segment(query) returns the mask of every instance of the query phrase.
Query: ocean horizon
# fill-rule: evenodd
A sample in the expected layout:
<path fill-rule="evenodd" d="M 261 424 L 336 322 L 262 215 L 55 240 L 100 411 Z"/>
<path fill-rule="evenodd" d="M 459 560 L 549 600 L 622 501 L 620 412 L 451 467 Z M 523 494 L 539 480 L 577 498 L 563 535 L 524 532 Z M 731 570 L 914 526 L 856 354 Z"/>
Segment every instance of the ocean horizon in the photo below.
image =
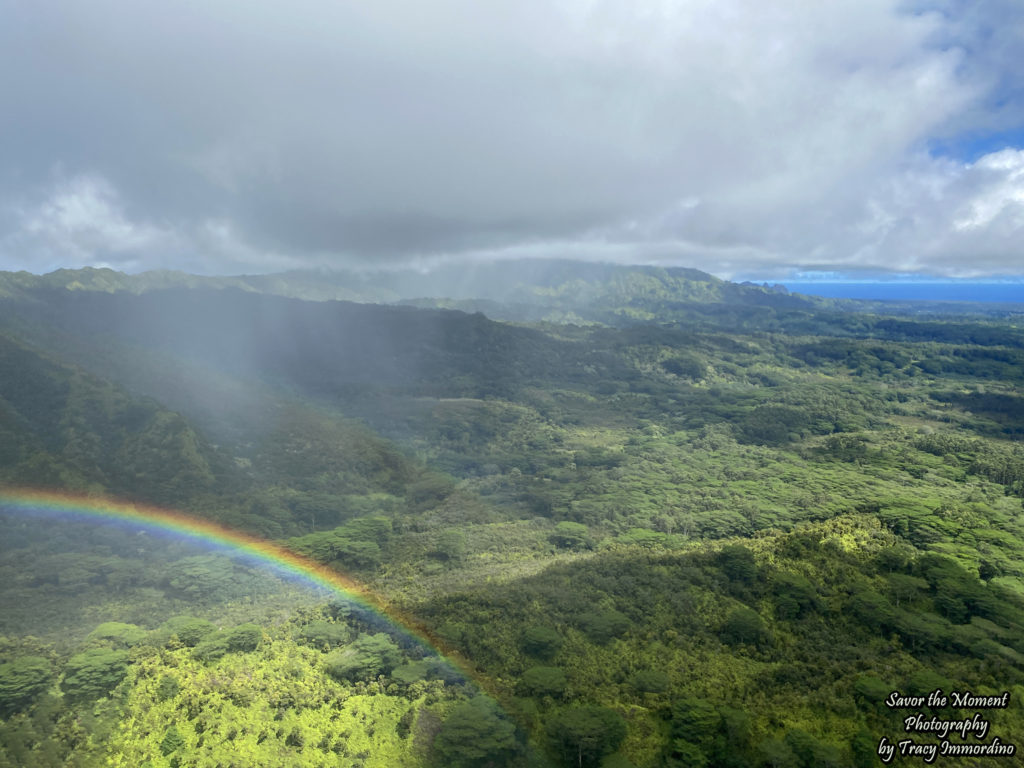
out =
<path fill-rule="evenodd" d="M 904 281 L 822 282 L 781 281 L 790 292 L 832 298 L 904 301 L 944 301 L 1000 303 L 1024 303 L 1024 282 L 1007 282 L 989 283 L 969 281 L 947 282 Z"/>

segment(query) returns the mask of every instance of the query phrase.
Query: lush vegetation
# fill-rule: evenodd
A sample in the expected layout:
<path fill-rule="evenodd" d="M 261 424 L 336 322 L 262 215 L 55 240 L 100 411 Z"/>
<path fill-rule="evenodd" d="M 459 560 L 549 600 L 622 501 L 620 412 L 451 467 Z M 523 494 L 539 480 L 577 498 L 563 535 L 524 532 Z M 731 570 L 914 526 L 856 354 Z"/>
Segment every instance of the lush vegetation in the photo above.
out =
<path fill-rule="evenodd" d="M 69 519 L 41 528 L 12 513 L 0 519 L 0 765 L 126 765 L 694 766 L 868 766 L 880 740 L 902 736 L 902 715 L 882 703 L 892 691 L 1010 693 L 1010 707 L 985 712 L 1000 740 L 1024 745 L 1024 448 L 1024 332 L 998 316 L 885 316 L 684 271 L 561 268 L 542 278 L 528 275 L 504 293 L 433 294 L 422 306 L 479 304 L 490 316 L 532 321 L 518 325 L 448 310 L 300 301 L 297 296 L 388 299 L 408 297 L 408 285 L 289 278 L 207 281 L 166 274 L 132 278 L 100 271 L 4 277 L 0 315 L 0 482 L 170 505 L 270 539 L 358 579 L 466 662 L 479 688 L 389 627 L 229 558 Z"/>
<path fill-rule="evenodd" d="M 403 648 L 385 633 L 374 633 L 338 605 L 321 612 L 308 611 L 286 623 L 261 628 L 253 623 L 221 628 L 196 616 L 174 616 L 150 630 L 132 624 L 111 622 L 99 625 L 69 657 L 33 640 L 5 641 L 0 651 L 14 660 L 0 665 L 0 701 L 5 719 L 0 725 L 0 766 L 114 765 L 119 766 L 357 766 L 432 765 L 435 755 L 454 756 L 490 749 L 512 757 L 525 752 L 511 721 L 440 659 L 428 656 L 417 646 Z M 490 747 L 477 735 L 495 727 Z"/>

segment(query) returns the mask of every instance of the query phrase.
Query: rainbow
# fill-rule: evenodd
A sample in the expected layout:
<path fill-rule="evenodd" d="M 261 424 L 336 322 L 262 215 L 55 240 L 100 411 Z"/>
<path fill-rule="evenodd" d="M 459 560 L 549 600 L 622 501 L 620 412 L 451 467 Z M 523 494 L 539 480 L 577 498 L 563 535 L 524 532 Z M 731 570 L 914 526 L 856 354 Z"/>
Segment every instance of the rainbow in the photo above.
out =
<path fill-rule="evenodd" d="M 383 620 L 443 659 L 467 678 L 479 684 L 480 676 L 462 656 L 445 646 L 425 626 L 389 605 L 382 597 L 351 578 L 272 542 L 199 518 L 176 511 L 145 505 L 115 501 L 107 498 L 25 489 L 0 488 L 0 510 L 36 517 L 62 515 L 110 524 L 125 524 L 146 530 L 169 534 L 195 544 L 236 554 L 285 576 L 332 593 Z"/>

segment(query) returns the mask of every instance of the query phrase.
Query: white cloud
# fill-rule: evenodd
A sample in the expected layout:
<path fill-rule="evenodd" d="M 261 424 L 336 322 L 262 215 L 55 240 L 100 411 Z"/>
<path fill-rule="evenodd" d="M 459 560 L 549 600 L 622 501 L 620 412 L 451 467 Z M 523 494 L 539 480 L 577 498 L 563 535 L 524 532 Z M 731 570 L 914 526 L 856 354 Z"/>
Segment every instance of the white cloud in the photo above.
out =
<path fill-rule="evenodd" d="M 20 263 L 30 268 L 52 268 L 94 264 L 130 269 L 146 263 L 155 254 L 165 251 L 178 240 L 174 233 L 149 223 L 129 220 L 123 209 L 122 202 L 113 187 L 102 177 L 95 175 L 82 175 L 59 182 L 43 200 L 31 206 L 12 209 L 10 218 L 17 224 L 0 239 L 0 254 L 6 260 Z"/>
<path fill-rule="evenodd" d="M 302 266 L 303 262 L 292 257 L 254 247 L 246 243 L 229 220 L 207 219 L 188 227 L 159 226 L 151 222 L 131 219 L 125 212 L 122 197 L 109 181 L 97 175 L 84 175 L 58 181 L 42 199 L 34 204 L 10 209 L 8 218 L 14 223 L 0 240 L 0 258 L 15 267 L 42 272 L 62 267 L 103 266 L 132 272 L 155 268 L 177 268 L 197 273 L 283 270 Z"/>
<path fill-rule="evenodd" d="M 516 254 L 601 254 L 610 259 L 684 263 L 721 274 L 864 267 L 956 272 L 965 259 L 973 270 L 1020 272 L 1019 156 L 945 159 L 928 155 L 929 144 L 964 131 L 1004 130 L 1024 111 L 1004 102 L 1024 93 L 1016 63 L 1024 53 L 1024 8 L 1015 3 L 966 4 L 936 0 L 912 11 L 897 0 L 620 2 L 581 0 L 554 2 L 443 0 L 415 10 L 399 0 L 360 4 L 302 0 L 285 6 L 265 0 L 209 4 L 186 0 L 157 20 L 150 9 L 126 0 L 58 1 L 59 14 L 18 5 L 0 34 L 0 87 L 18 121 L 0 126 L 8 173 L 0 173 L 0 199 L 24 212 L 0 237 L 7 264 L 90 258 L 223 272 L 341 261 L 371 262 Z M 74 180 L 42 204 L 24 200 L 59 162 Z"/>
<path fill-rule="evenodd" d="M 980 158 L 964 175 L 980 176 L 979 188 L 966 205 L 968 212 L 953 222 L 953 229 L 960 232 L 990 228 L 995 229 L 993 225 L 997 218 L 1002 219 L 1001 225 L 1013 233 L 1019 233 L 1024 223 L 1024 150 L 1004 150 Z"/>

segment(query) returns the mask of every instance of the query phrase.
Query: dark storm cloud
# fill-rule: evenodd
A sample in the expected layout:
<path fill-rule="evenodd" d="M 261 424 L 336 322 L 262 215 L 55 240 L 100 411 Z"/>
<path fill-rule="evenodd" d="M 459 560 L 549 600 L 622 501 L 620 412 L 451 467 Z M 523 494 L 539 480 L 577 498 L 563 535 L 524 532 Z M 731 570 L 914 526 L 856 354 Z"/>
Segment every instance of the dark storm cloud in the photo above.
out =
<path fill-rule="evenodd" d="M 968 248 L 975 272 L 1019 271 L 1017 246 L 1024 222 L 1018 161 L 933 156 L 926 151 L 931 138 L 1012 124 L 1016 85 L 1011 52 L 1019 50 L 1021 12 L 1010 6 L 941 4 L 913 10 L 881 0 L 821 4 L 724 2 L 614 4 L 599 2 L 522 3 L 290 3 L 19 2 L 0 0 L 0 97 L 0 258 L 4 267 L 40 271 L 66 265 L 107 264 L 128 270 L 171 266 L 205 272 L 266 271 L 310 264 L 399 262 L 405 259 L 552 255 L 690 264 L 724 275 L 828 264 L 957 272 Z M 986 26 L 988 8 L 1003 15 L 998 27 Z"/>

